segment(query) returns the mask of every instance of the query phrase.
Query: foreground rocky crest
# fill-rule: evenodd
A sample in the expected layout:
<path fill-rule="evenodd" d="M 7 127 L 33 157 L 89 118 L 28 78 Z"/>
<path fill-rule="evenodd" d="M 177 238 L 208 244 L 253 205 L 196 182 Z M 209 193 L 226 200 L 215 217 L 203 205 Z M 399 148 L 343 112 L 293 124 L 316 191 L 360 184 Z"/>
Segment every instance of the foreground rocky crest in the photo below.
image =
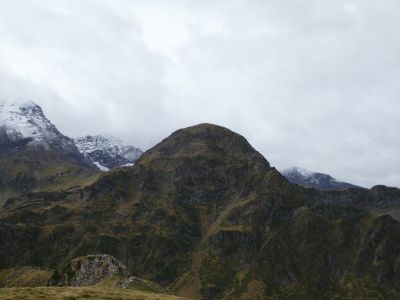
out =
<path fill-rule="evenodd" d="M 51 285 L 66 286 L 81 286 L 94 285 L 105 279 L 109 278 L 116 275 L 127 275 L 126 267 L 113 257 L 109 255 L 87 255 L 89 256 L 79 257 L 74 259 L 59 271 L 56 272 L 52 278 Z"/>

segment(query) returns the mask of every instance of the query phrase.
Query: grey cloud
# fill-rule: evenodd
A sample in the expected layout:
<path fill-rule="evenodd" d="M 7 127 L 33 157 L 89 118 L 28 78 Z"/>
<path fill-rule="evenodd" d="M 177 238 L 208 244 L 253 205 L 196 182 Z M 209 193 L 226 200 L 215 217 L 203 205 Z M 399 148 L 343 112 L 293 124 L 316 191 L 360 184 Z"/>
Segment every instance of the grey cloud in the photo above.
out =
<path fill-rule="evenodd" d="M 9 41 L 11 50 L 0 51 L 8 68 L 15 72 L 15 76 L 27 77 L 37 85 L 45 87 L 59 94 L 59 99 L 36 99 L 43 104 L 49 115 L 67 135 L 82 135 L 86 133 L 108 132 L 122 136 L 131 141 L 146 145 L 149 141 L 154 142 L 154 138 L 150 138 L 165 121 L 159 101 L 163 90 L 162 79 L 166 59 L 150 51 L 143 40 L 141 30 L 134 19 L 128 20 L 103 5 L 92 2 L 61 1 L 54 4 L 48 1 L 46 5 L 34 5 L 27 3 L 27 6 L 10 5 L 10 9 L 2 14 L 21 16 L 17 20 L 5 21 L 3 33 L 12 32 L 12 37 Z M 19 1 L 20 5 L 30 1 Z M 154 124 L 153 129 L 148 123 Z"/>

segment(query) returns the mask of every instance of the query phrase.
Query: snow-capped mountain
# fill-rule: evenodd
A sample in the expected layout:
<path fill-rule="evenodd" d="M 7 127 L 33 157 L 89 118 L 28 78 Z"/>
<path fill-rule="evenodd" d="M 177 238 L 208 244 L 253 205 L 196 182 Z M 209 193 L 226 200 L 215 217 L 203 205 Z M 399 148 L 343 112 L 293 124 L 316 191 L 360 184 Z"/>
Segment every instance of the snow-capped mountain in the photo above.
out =
<path fill-rule="evenodd" d="M 93 136 L 89 135 L 84 137 L 76 138 L 75 143 L 82 154 L 94 163 L 97 167 L 103 171 L 106 171 L 114 167 L 127 166 L 131 166 L 139 159 L 143 152 L 140 149 L 130 145 L 126 145 L 118 138 L 108 135 L 97 135 Z"/>
<path fill-rule="evenodd" d="M 54 150 L 71 160 L 77 163 L 87 166 L 93 166 L 78 150 L 73 140 L 59 132 L 57 128 L 47 119 L 39 105 L 31 101 L 24 102 L 0 102 L 0 153 L 14 152 L 28 148 L 35 148 L 37 154 L 39 149 L 44 150 Z"/>
<path fill-rule="evenodd" d="M 339 181 L 327 174 L 315 172 L 310 171 L 302 168 L 297 167 L 293 167 L 282 171 L 282 173 L 290 182 L 307 187 L 311 187 L 319 189 L 330 190 L 341 190 L 351 188 L 361 188 L 358 186 L 354 185 L 344 182 Z"/>

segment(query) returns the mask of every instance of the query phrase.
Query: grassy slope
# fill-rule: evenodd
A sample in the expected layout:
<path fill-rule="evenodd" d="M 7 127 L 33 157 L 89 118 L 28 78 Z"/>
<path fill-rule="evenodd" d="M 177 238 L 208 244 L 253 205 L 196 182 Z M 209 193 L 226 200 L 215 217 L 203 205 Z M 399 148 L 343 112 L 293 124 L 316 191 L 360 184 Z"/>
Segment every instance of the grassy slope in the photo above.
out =
<path fill-rule="evenodd" d="M 141 279 L 137 279 L 136 283 L 128 289 L 122 289 L 117 287 L 117 282 L 123 278 L 119 276 L 114 276 L 102 281 L 95 286 L 77 287 L 44 287 L 54 272 L 48 270 L 29 267 L 20 267 L 18 268 L 6 269 L 0 271 L 0 299 L 4 300 L 9 299 L 30 299 L 34 300 L 39 299 L 59 300 L 91 299 L 115 299 L 122 300 L 126 299 L 133 300 L 137 299 L 146 300 L 164 300 L 183 299 L 171 295 L 167 295 L 154 283 Z"/>
<path fill-rule="evenodd" d="M 6 269 L 0 271 L 0 287 L 32 287 L 45 286 L 46 284 L 53 274 L 53 272 L 49 270 L 29 267 L 20 267 L 18 268 Z"/>
<path fill-rule="evenodd" d="M 54 151 L 49 150 L 41 154 L 27 150 L 5 155 L 0 155 L 0 205 L 3 205 L 7 199 L 28 193 L 37 192 L 48 192 L 64 190 L 80 187 L 93 182 L 97 178 L 99 174 L 96 170 L 87 168 L 88 167 L 78 165 L 74 162 L 67 160 Z"/>
<path fill-rule="evenodd" d="M 91 287 L 48 287 L 26 288 L 4 288 L 0 289 L 0 299 L 5 300 L 29 299 L 32 300 L 76 300 L 80 299 L 105 300 L 170 300 L 184 299 L 175 296 L 160 294 L 128 289 L 124 290 L 115 288 L 107 288 L 95 286 Z"/>

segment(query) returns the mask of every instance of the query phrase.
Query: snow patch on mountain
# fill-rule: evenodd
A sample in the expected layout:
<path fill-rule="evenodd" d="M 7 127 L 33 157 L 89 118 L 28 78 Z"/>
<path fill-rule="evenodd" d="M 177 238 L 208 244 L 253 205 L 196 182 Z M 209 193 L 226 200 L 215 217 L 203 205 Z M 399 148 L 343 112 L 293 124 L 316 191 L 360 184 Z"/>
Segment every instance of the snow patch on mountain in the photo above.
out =
<path fill-rule="evenodd" d="M 37 153 L 40 151 L 55 151 L 68 161 L 90 168 L 94 168 L 93 164 L 82 155 L 78 150 L 73 140 L 59 132 L 57 128 L 46 118 L 40 106 L 32 101 L 16 102 L 4 101 L 0 101 L 0 153 L 18 152 L 24 149 L 34 147 Z"/>
<path fill-rule="evenodd" d="M 360 188 L 360 187 L 344 182 L 338 180 L 327 174 L 317 172 L 313 172 L 303 168 L 293 167 L 282 171 L 282 173 L 290 182 L 307 187 L 311 187 L 319 189 L 324 189 L 341 190 L 351 188 Z"/>
<path fill-rule="evenodd" d="M 7 139 L 7 143 L 11 144 L 17 142 L 23 141 L 25 145 L 41 144 L 45 147 L 51 146 L 58 150 L 70 153 L 75 153 L 80 155 L 75 145 L 73 140 L 61 134 L 58 130 L 45 116 L 40 106 L 33 101 L 15 102 L 4 101 L 0 103 L 0 132 L 2 137 Z"/>
<path fill-rule="evenodd" d="M 56 138 L 59 133 L 56 128 L 44 115 L 41 108 L 32 101 L 27 101 L 19 103 L 9 102 L 4 102 L 0 103 L 0 126 L 5 129 L 6 134 L 13 140 L 22 139 L 30 139 L 33 141 L 43 141 Z"/>
<path fill-rule="evenodd" d="M 115 167 L 127 166 L 131 166 L 139 159 L 143 152 L 140 149 L 133 146 L 124 144 L 122 140 L 110 135 L 106 134 L 104 135 L 95 135 L 93 136 L 89 135 L 84 137 L 76 138 L 75 143 L 81 153 L 95 164 L 102 170 L 105 171 Z"/>
<path fill-rule="evenodd" d="M 296 175 L 300 175 L 307 178 L 311 177 L 316 173 L 311 171 L 310 171 L 306 169 L 298 167 L 294 167 L 287 169 L 282 172 L 285 176 L 285 174 L 292 175 L 290 174 Z"/>

